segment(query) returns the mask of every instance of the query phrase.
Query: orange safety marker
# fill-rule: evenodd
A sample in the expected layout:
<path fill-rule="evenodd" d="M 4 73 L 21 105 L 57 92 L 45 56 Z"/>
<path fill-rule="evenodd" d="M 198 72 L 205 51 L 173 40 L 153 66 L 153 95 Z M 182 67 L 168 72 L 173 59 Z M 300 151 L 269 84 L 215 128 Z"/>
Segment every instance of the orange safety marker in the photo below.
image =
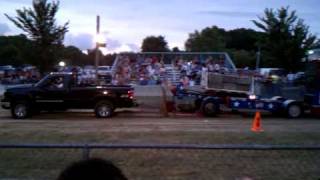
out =
<path fill-rule="evenodd" d="M 261 115 L 259 111 L 257 111 L 254 118 L 252 126 L 251 131 L 256 132 L 262 132 L 263 130 L 261 126 Z"/>

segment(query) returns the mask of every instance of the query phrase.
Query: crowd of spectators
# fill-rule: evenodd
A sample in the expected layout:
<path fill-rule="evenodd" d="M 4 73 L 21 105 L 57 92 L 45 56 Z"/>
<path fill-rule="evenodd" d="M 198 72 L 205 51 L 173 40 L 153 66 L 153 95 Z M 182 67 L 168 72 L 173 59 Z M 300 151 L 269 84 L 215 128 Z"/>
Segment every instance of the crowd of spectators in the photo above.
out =
<path fill-rule="evenodd" d="M 187 59 L 182 56 L 178 56 L 167 59 L 155 55 L 147 56 L 140 55 L 134 56 L 127 55 L 123 55 L 119 57 L 115 75 L 113 82 L 115 84 L 128 84 L 131 82 L 135 82 L 141 85 L 153 85 L 160 84 L 163 82 L 168 81 L 168 73 L 175 73 L 180 77 L 176 77 L 182 82 L 192 85 L 196 84 L 200 84 L 201 76 L 202 72 L 205 71 L 219 73 L 227 73 L 231 71 L 227 68 L 225 60 L 223 58 L 215 59 L 210 56 L 203 62 L 196 56 L 193 57 L 193 59 Z M 169 62 L 165 65 L 164 61 Z"/>
<path fill-rule="evenodd" d="M 141 56 L 132 57 L 124 55 L 119 57 L 119 59 L 116 70 L 115 75 L 113 82 L 115 84 L 129 84 L 132 82 L 136 82 L 141 85 L 153 85 L 160 84 L 163 80 L 164 75 L 165 77 L 165 72 L 164 63 L 157 57 L 156 56 L 150 57 L 145 58 Z"/>
<path fill-rule="evenodd" d="M 232 65 L 222 56 L 211 56 L 209 55 L 204 58 L 196 55 L 187 57 L 182 55 L 166 57 L 155 55 L 122 55 L 118 60 L 118 62 L 115 75 L 113 79 L 113 84 L 123 85 L 133 83 L 141 85 L 155 85 L 163 83 L 167 83 L 169 85 L 175 85 L 169 83 L 182 83 L 185 87 L 189 86 L 200 85 L 203 72 L 207 72 L 219 74 L 231 74 L 244 77 L 255 77 L 255 80 L 267 86 L 289 86 L 294 84 L 296 74 L 290 73 L 285 73 L 282 69 L 272 68 L 262 68 L 264 69 L 268 69 L 268 73 L 252 70 L 248 68 L 238 69 L 232 69 Z M 175 72 L 176 80 L 172 77 Z"/>
<path fill-rule="evenodd" d="M 38 69 L 36 67 L 32 66 L 12 67 L 14 66 L 1 66 L 0 69 L 0 80 L 1 84 L 16 84 L 33 83 L 37 82 L 40 78 L 40 74 Z"/>
<path fill-rule="evenodd" d="M 128 85 L 128 84 L 149 85 L 157 85 L 163 83 L 177 83 L 181 82 L 186 86 L 200 85 L 201 77 L 203 72 L 210 72 L 220 74 L 227 74 L 236 72 L 231 67 L 223 56 L 207 56 L 203 59 L 196 55 L 188 57 L 181 55 L 167 57 L 159 55 L 150 55 L 136 54 L 134 55 L 119 55 L 114 68 L 110 68 L 110 72 L 107 72 L 107 76 L 98 76 L 104 83 L 101 84 Z M 11 66 L 0 66 L 0 80 L 2 84 L 11 84 L 32 83 L 36 82 L 41 78 L 38 70 L 33 66 L 27 66 L 15 68 Z M 262 81 L 276 81 L 287 82 L 293 84 L 296 75 L 291 73 L 285 74 L 281 71 L 273 69 L 269 70 L 268 73 L 261 73 L 244 68 L 245 69 L 238 69 L 237 72 L 239 76 L 253 76 Z M 94 66 L 86 66 L 82 67 L 76 66 L 69 66 L 65 67 L 57 67 L 56 71 L 73 72 L 77 73 L 79 81 L 85 84 L 92 84 L 96 83 L 96 71 Z M 280 76 L 278 72 L 282 72 Z"/>

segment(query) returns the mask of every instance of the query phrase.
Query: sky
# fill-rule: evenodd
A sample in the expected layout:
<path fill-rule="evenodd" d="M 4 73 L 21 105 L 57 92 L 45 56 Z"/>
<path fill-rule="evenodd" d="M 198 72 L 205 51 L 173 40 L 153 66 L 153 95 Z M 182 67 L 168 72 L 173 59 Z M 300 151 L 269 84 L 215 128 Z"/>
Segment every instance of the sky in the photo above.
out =
<path fill-rule="evenodd" d="M 257 30 L 252 21 L 263 15 L 264 8 L 277 8 L 289 6 L 291 10 L 296 10 L 299 17 L 305 20 L 305 23 L 309 25 L 311 32 L 320 36 L 320 21 L 319 4 L 320 0 L 89 0 L 60 0 L 60 8 L 57 17 L 57 23 L 61 25 L 69 20 L 69 31 L 66 35 L 64 45 L 73 45 L 83 50 L 94 47 L 94 39 L 96 28 L 96 16 L 100 14 L 101 23 L 101 27 L 100 31 L 107 43 L 107 47 L 105 53 L 109 52 L 132 51 L 140 51 L 140 47 L 143 39 L 147 36 L 154 35 L 156 36 L 161 35 L 165 36 L 170 48 L 177 47 L 184 50 L 184 44 L 187 39 L 189 34 L 206 27 L 215 25 L 228 30 L 238 28 L 252 28 Z M 25 7 L 31 7 L 32 0 L 0 0 L 0 35 L 15 35 L 23 32 L 17 28 L 3 15 L 5 13 L 11 16 L 15 16 L 15 10 Z"/>

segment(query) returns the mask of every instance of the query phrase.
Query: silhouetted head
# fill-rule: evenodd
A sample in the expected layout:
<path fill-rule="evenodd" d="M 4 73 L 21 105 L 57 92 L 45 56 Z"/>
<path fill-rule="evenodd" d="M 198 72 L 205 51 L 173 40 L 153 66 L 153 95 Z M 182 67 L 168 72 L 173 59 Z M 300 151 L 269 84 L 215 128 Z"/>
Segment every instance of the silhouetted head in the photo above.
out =
<path fill-rule="evenodd" d="M 101 159 L 88 159 L 90 160 L 85 160 L 73 163 L 64 170 L 62 171 L 57 180 L 127 180 L 127 179 L 123 174 L 119 168 L 118 168 L 112 163 L 108 161 Z"/>

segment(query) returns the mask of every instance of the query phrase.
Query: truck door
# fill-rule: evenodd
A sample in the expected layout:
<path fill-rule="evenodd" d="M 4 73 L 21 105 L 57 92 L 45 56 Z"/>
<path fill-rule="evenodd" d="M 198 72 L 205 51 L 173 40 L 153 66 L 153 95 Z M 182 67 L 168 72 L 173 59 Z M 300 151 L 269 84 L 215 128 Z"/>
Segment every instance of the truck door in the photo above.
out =
<path fill-rule="evenodd" d="M 79 77 L 75 75 L 76 76 L 70 76 L 68 82 L 68 87 L 67 94 L 65 100 L 65 104 L 70 108 L 76 108 L 74 109 L 83 108 L 92 108 L 92 101 L 94 97 L 95 93 L 95 87 L 90 87 L 90 85 L 83 83 Z"/>
<path fill-rule="evenodd" d="M 47 82 L 41 87 L 40 87 L 38 92 L 35 98 L 35 100 L 37 104 L 41 109 L 52 110 L 61 110 L 66 108 L 65 100 L 67 92 L 66 79 L 63 75 L 59 76 L 55 76 L 48 78 Z"/>

